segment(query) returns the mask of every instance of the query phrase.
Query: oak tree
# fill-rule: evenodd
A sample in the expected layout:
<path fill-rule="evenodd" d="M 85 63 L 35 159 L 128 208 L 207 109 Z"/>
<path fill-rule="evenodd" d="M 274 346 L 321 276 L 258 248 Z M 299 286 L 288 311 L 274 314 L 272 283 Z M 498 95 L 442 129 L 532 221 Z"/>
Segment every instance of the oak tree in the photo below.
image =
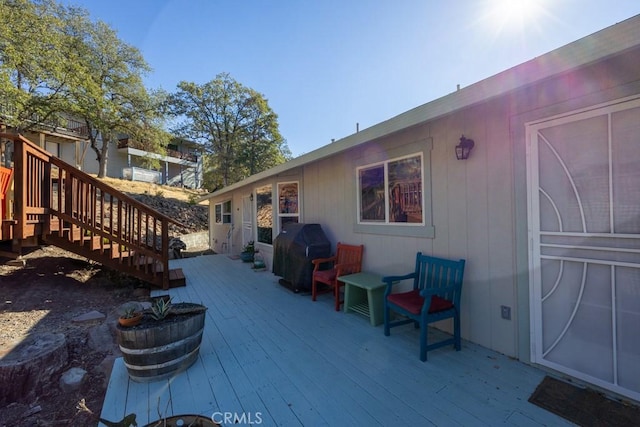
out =
<path fill-rule="evenodd" d="M 178 84 L 177 91 L 169 97 L 169 110 L 176 118 L 176 123 L 172 130 L 179 135 L 201 144 L 206 155 L 205 186 L 211 190 L 234 183 L 246 177 L 267 169 L 288 160 L 291 155 L 286 143 L 279 131 L 277 116 L 269 106 L 264 96 L 256 91 L 243 85 L 235 80 L 227 73 L 220 73 L 212 80 L 201 85 L 191 82 L 183 81 Z"/>

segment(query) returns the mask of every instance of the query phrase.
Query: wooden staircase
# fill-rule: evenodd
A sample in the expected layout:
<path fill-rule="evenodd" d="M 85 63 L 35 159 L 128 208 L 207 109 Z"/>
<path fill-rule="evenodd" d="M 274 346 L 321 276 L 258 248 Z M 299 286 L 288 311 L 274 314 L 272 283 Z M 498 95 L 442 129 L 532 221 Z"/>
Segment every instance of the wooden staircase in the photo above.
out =
<path fill-rule="evenodd" d="M 185 285 L 185 279 L 180 269 L 170 271 L 168 263 L 169 222 L 177 222 L 53 156 L 20 135 L 0 133 L 0 137 L 14 141 L 14 212 L 9 218 L 3 217 L 1 241 L 11 240 L 11 251 L 19 255 L 29 242 L 38 241 L 54 245 L 92 260 L 118 271 L 124 272 L 163 289 Z"/>

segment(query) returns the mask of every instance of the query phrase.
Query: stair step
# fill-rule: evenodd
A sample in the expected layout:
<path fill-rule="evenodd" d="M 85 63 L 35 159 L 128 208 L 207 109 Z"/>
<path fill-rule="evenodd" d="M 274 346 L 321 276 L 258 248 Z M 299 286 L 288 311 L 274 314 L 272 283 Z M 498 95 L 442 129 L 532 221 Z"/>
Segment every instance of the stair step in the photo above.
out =
<path fill-rule="evenodd" d="M 182 268 L 177 268 L 169 270 L 169 288 L 172 288 L 186 286 L 186 279 L 183 272 Z"/>
<path fill-rule="evenodd" d="M 76 242 L 81 240 L 81 230 L 77 227 L 70 228 L 68 227 L 63 227 L 62 229 L 58 230 L 58 236 L 59 236 L 68 240 L 72 242 Z"/>
<path fill-rule="evenodd" d="M 17 220 L 7 219 L 3 219 L 2 222 L 0 232 L 0 240 L 11 240 L 13 237 L 13 228 L 16 223 L 17 225 Z"/>
<path fill-rule="evenodd" d="M 128 256 L 132 256 L 133 252 L 126 250 L 122 250 L 120 249 L 120 245 L 114 243 L 111 249 L 111 256 L 113 259 L 122 258 L 124 259 L 130 257 Z"/>
<path fill-rule="evenodd" d="M 106 242 L 103 242 L 103 237 L 99 236 L 84 236 L 84 244 L 88 246 L 92 250 L 98 250 L 102 249 L 107 250 L 111 249 L 111 243 L 107 238 Z"/>

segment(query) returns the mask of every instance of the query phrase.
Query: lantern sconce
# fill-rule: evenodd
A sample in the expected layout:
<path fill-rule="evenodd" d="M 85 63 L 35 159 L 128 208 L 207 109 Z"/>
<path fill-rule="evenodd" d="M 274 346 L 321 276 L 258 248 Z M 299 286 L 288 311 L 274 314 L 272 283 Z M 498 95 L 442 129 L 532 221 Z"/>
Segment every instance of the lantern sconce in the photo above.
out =
<path fill-rule="evenodd" d="M 460 143 L 455 147 L 456 157 L 459 160 L 464 160 L 468 159 L 470 153 L 475 144 L 473 140 L 469 139 L 462 135 L 460 139 Z"/>
<path fill-rule="evenodd" d="M 254 199 L 253 193 L 250 193 L 250 194 L 249 198 L 252 203 Z"/>

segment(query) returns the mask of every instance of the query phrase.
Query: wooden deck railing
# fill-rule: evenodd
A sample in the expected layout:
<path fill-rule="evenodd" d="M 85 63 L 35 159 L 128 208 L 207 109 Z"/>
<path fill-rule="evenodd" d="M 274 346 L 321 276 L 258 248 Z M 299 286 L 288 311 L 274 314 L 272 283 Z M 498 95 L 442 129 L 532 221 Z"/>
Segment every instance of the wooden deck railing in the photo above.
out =
<path fill-rule="evenodd" d="M 14 182 L 14 221 L 13 236 L 14 242 L 38 236 L 47 242 L 87 257 L 110 267 L 127 273 L 165 289 L 169 287 L 168 247 L 169 241 L 169 223 L 175 221 L 81 171 L 45 151 L 19 135 L 0 134 L 0 137 L 14 140 L 14 163 L 15 167 Z"/>

